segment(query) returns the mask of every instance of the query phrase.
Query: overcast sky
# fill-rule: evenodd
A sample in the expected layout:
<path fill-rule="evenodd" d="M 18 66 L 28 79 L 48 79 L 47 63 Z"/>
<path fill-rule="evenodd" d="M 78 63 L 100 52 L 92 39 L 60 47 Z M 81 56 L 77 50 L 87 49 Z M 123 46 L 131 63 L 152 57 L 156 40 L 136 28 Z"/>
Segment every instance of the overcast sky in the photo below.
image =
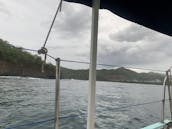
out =
<path fill-rule="evenodd" d="M 141 26 L 123 19 L 117 16 L 106 10 L 101 10 L 99 20 L 98 54 L 98 62 L 101 63 L 112 64 L 116 65 L 125 66 L 141 67 L 158 69 L 165 70 L 172 65 L 172 38 L 168 36 L 164 35 Z M 39 49 L 43 44 L 48 30 L 57 7 L 58 2 L 54 0 L 0 0 L 0 38 L 8 41 L 12 44 L 17 46 L 21 46 L 26 48 Z M 47 45 L 50 54 L 57 57 L 64 59 L 85 61 L 89 61 L 89 60 L 91 21 L 91 8 L 82 5 L 70 3 L 63 2 L 62 8 L 62 12 L 58 14 L 54 27 Z M 83 65 L 67 63 L 69 64 L 64 64 L 65 66 L 75 68 L 79 68 Z"/>

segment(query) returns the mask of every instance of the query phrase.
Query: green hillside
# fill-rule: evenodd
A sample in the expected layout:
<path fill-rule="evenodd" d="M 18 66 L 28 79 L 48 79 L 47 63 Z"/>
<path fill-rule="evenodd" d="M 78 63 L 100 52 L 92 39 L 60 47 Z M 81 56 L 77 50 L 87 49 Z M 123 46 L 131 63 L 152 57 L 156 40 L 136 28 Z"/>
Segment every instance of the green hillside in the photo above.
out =
<path fill-rule="evenodd" d="M 40 56 L 36 55 L 33 55 L 28 52 L 25 51 L 21 48 L 16 47 L 1 39 L 0 40 L 0 75 L 7 76 L 28 76 L 32 77 L 51 78 L 55 78 L 55 66 L 51 64 L 46 64 L 45 67 L 45 71 L 43 74 L 41 71 L 42 60 Z M 134 71 L 121 67 L 122 68 L 114 69 L 107 69 L 97 70 L 97 80 L 102 81 L 110 81 L 138 83 L 152 83 L 161 84 L 163 80 L 164 75 L 159 74 L 150 72 L 151 73 L 138 73 Z M 66 68 L 61 67 L 61 78 L 64 79 L 73 79 L 88 80 L 88 73 L 89 73 L 88 69 L 78 70 L 74 70 Z"/>
<path fill-rule="evenodd" d="M 25 76 L 42 77 L 49 77 L 54 76 L 55 67 L 51 64 L 46 64 L 45 67 L 45 73 L 41 73 L 41 66 L 43 61 L 40 59 L 42 58 L 36 55 L 31 55 L 31 54 L 27 52 L 22 50 L 22 48 L 18 48 L 8 43 L 8 42 L 1 39 L 0 40 L 0 67 L 1 67 L 0 71 L 0 75 L 4 75 L 19 76 Z"/>

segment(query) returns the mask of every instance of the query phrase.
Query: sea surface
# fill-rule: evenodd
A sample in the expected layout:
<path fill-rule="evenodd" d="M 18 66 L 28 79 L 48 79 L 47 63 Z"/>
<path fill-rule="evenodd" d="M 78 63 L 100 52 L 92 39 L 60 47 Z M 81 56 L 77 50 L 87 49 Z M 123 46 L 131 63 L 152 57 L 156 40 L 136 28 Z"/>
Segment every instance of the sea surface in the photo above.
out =
<path fill-rule="evenodd" d="M 147 125 L 160 121 L 161 115 L 161 102 L 150 104 L 135 106 L 130 106 L 149 102 L 158 101 L 162 99 L 162 91 L 163 87 L 159 85 L 154 85 L 127 83 L 107 82 L 99 81 L 97 82 L 96 105 L 96 129 L 138 129 Z M 0 129 L 5 129 L 9 127 L 13 127 L 17 126 L 16 129 L 53 129 L 53 121 L 48 121 L 44 123 L 37 124 L 25 125 L 29 123 L 47 120 L 51 119 L 54 115 L 55 91 L 55 80 L 51 79 L 47 79 L 16 77 L 0 77 Z M 88 90 L 88 81 L 74 80 L 61 80 L 60 99 L 60 129 L 86 129 L 87 102 Z M 169 117 L 169 112 L 167 111 L 165 116 Z M 23 125 L 20 127 L 17 125 Z"/>

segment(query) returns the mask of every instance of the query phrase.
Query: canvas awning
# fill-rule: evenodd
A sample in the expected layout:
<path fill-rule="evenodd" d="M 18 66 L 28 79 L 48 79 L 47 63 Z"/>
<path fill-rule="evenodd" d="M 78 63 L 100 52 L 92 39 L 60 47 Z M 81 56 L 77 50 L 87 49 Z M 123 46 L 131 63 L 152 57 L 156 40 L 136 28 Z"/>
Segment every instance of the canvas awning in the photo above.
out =
<path fill-rule="evenodd" d="M 144 26 L 162 33 L 172 36 L 172 6 L 170 0 L 158 0 L 154 1 L 148 0 L 100 0 L 100 8 L 103 9 L 107 9 L 119 16 L 126 19 Z M 65 1 L 78 3 L 86 5 L 91 7 L 92 5 L 92 0 L 65 0 Z"/>

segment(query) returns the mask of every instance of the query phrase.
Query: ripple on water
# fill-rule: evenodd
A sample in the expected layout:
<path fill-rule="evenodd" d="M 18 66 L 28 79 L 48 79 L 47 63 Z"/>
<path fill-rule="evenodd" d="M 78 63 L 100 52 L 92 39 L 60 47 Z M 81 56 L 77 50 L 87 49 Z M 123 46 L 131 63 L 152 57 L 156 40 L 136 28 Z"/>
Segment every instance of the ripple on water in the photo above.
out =
<path fill-rule="evenodd" d="M 120 107 L 144 102 L 150 98 L 157 100 L 161 94 L 161 87 L 151 86 L 152 85 L 147 86 L 139 84 L 136 85 L 132 84 L 123 83 L 107 82 L 97 82 L 97 92 L 96 99 L 97 103 L 96 108 L 96 129 L 136 129 L 160 120 L 160 109 L 156 107 L 160 105 L 153 105 L 144 107 L 136 107 L 120 109 Z M 22 124 L 29 122 L 42 120 L 54 117 L 54 109 L 55 87 L 55 80 L 45 79 L 39 79 L 16 77 L 0 77 L 0 128 L 4 128 L 10 125 Z M 60 119 L 60 123 L 61 129 L 86 129 L 87 99 L 88 83 L 87 81 L 71 80 L 61 80 L 61 91 L 60 116 L 65 117 Z M 53 129 L 53 121 L 46 123 L 24 128 L 27 129 Z M 154 95 L 153 93 L 149 91 L 154 91 Z M 145 87 L 149 87 L 148 89 Z"/>

